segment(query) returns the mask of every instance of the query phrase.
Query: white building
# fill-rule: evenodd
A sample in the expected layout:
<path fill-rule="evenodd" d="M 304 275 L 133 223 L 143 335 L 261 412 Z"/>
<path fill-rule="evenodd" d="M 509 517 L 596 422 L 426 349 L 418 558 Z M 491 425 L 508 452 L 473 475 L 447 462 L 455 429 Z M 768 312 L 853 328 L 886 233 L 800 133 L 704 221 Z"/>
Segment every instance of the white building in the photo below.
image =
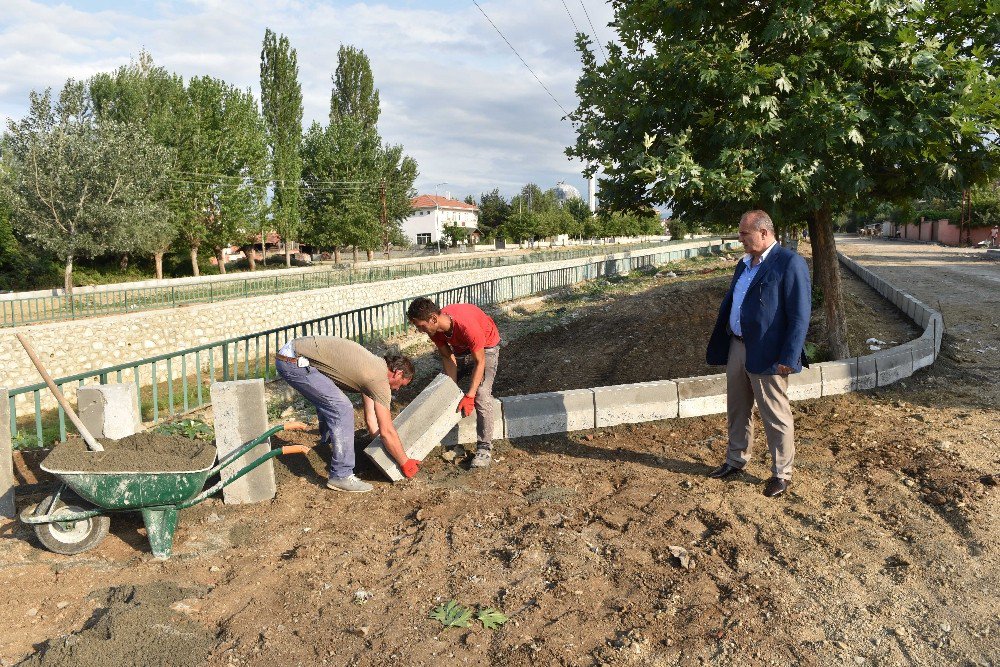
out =
<path fill-rule="evenodd" d="M 457 226 L 469 229 L 471 237 L 478 241 L 478 208 L 474 205 L 461 201 L 434 195 L 420 195 L 410 201 L 413 211 L 409 217 L 403 220 L 401 228 L 410 241 L 418 245 L 424 245 L 440 241 L 444 243 L 447 239 L 443 236 L 445 226 Z"/>

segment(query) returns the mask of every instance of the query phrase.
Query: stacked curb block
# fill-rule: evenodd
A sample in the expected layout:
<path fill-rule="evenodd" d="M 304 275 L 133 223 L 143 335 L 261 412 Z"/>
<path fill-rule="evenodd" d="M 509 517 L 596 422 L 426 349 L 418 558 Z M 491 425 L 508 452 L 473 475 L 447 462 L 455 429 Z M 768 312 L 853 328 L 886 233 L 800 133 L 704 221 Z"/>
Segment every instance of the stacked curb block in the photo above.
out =
<path fill-rule="evenodd" d="M 505 435 L 507 439 L 565 432 L 631 423 L 719 414 L 726 413 L 726 375 L 718 374 L 706 376 L 501 398 Z M 792 401 L 813 399 L 886 386 L 910 376 L 916 371 L 934 363 L 940 351 L 944 327 L 941 314 L 839 252 L 839 261 L 924 330 L 921 336 L 909 342 L 864 356 L 814 364 L 789 377 L 788 394 Z"/>

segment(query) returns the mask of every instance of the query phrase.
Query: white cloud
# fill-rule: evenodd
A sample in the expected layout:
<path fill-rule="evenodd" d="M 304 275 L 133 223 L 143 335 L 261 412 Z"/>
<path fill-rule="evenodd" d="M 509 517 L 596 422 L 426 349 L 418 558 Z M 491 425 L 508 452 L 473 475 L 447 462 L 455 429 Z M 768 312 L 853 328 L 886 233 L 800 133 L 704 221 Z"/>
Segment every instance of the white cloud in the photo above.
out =
<path fill-rule="evenodd" d="M 369 55 L 382 102 L 380 129 L 386 140 L 401 144 L 419 163 L 418 187 L 426 191 L 445 180 L 453 195 L 477 194 L 499 186 L 508 196 L 529 180 L 547 188 L 564 179 L 585 192 L 580 163 L 568 161 L 563 152 L 576 136 L 560 110 L 472 3 L 449 1 L 346 2 L 192 0 L 141 4 L 110 0 L 100 2 L 68 1 L 8 0 L 0 26 L 0 115 L 17 118 L 25 112 L 30 89 L 59 88 L 68 77 L 83 78 L 125 64 L 146 48 L 157 63 L 186 77 L 208 74 L 258 92 L 259 54 L 265 27 L 288 36 L 298 55 L 305 110 L 304 124 L 326 120 L 337 51 L 342 43 L 362 48 Z M 573 26 L 561 2 L 539 3 L 528 0 L 479 3 L 567 111 L 576 107 L 574 89 L 580 61 L 573 45 Z M 601 39 L 610 39 L 611 8 L 598 0 L 584 0 Z M 579 0 L 565 2 L 580 29 L 591 32 Z"/>

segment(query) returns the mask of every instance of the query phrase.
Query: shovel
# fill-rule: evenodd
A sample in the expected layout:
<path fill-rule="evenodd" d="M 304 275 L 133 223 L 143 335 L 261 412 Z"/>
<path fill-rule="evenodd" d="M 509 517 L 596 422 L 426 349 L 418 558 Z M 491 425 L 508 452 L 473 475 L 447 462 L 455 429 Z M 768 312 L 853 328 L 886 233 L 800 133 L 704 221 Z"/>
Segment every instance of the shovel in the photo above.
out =
<path fill-rule="evenodd" d="M 105 450 L 92 435 L 69 404 L 62 392 L 45 369 L 40 359 L 24 335 L 19 333 L 14 335 L 23 346 L 29 357 L 57 401 L 66 413 L 83 438 L 90 450 L 99 452 Z"/>

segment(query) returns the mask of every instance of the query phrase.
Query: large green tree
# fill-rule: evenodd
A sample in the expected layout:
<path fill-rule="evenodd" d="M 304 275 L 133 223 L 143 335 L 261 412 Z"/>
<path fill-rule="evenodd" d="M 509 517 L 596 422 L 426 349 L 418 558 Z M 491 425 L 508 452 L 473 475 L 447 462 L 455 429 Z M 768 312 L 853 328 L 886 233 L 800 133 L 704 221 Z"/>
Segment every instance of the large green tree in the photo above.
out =
<path fill-rule="evenodd" d="M 302 170 L 301 146 L 303 112 L 301 86 L 298 80 L 297 54 L 284 35 L 279 36 L 266 28 L 261 55 L 260 73 L 261 101 L 270 151 L 273 194 L 272 205 L 272 217 L 273 223 L 285 246 L 285 264 L 291 266 L 290 243 L 296 239 L 300 223 L 299 201 Z"/>
<path fill-rule="evenodd" d="M 833 236 L 833 216 L 864 198 L 897 199 L 918 194 L 926 185 L 950 181 L 964 185 L 982 181 L 997 161 L 997 86 L 989 71 L 996 66 L 997 41 L 983 36 L 996 35 L 997 2 L 985 6 L 951 0 L 931 2 L 828 0 L 806 3 L 788 0 L 764 3 L 707 3 L 614 0 L 615 24 L 620 44 L 609 45 L 607 62 L 599 65 L 585 37 L 577 38 L 584 65 L 577 89 L 581 102 L 573 117 L 579 125 L 579 138 L 569 154 L 600 163 L 602 202 L 612 208 L 637 210 L 655 203 L 671 203 L 676 216 L 735 224 L 741 212 L 754 206 L 768 209 L 779 224 L 804 220 L 810 224 L 815 282 L 823 291 L 829 350 L 837 357 L 847 356 L 845 320 Z M 979 10 L 992 18 L 967 24 L 962 17 Z"/>
<path fill-rule="evenodd" d="M 155 142 L 169 150 L 170 162 L 164 166 L 173 172 L 174 179 L 185 179 L 191 175 L 176 173 L 178 152 L 189 128 L 189 105 L 182 77 L 155 65 L 149 53 L 142 51 L 137 61 L 109 73 L 96 74 L 89 82 L 89 95 L 98 120 L 137 125 L 143 128 Z M 183 188 L 175 187 L 162 192 L 166 213 L 139 221 L 131 228 L 121 228 L 117 230 L 116 248 L 125 252 L 138 252 L 153 256 L 156 278 L 163 279 L 163 257 L 170 248 L 179 231 L 179 224 L 186 212 L 187 200 L 182 196 Z"/>
<path fill-rule="evenodd" d="M 382 142 L 378 132 L 379 100 L 374 84 L 369 60 L 362 50 L 343 45 L 338 52 L 338 64 L 333 80 L 329 124 L 325 129 L 317 123 L 310 127 L 303 142 L 303 179 L 308 238 L 320 246 L 332 246 L 338 259 L 340 245 L 352 245 L 356 258 L 358 248 L 366 250 L 370 260 L 378 247 L 388 254 L 391 245 L 401 240 L 400 221 L 409 214 L 414 181 L 417 175 L 417 162 L 403 154 L 403 147 Z"/>
<path fill-rule="evenodd" d="M 198 252 L 204 245 L 218 258 L 220 271 L 224 273 L 223 249 L 233 243 L 243 246 L 246 240 L 262 229 L 266 207 L 267 165 L 266 133 L 257 103 L 250 91 L 243 91 L 221 80 L 206 76 L 193 78 L 187 84 L 187 95 L 190 108 L 190 123 L 179 151 L 179 163 L 185 177 L 178 180 L 177 186 L 186 201 L 179 224 L 180 235 L 190 252 L 194 275 L 199 275 Z"/>
<path fill-rule="evenodd" d="M 56 255 L 64 263 L 64 286 L 68 295 L 72 293 L 74 260 L 101 255 L 113 248 L 120 229 L 134 229 L 144 221 L 167 215 L 160 193 L 166 185 L 165 167 L 171 162 L 168 151 L 156 144 L 144 129 L 138 125 L 96 120 L 83 82 L 68 80 L 55 101 L 50 92 L 31 92 L 29 114 L 20 121 L 9 121 L 3 144 L 3 156 L 9 176 L 2 180 L 15 231 Z"/>

